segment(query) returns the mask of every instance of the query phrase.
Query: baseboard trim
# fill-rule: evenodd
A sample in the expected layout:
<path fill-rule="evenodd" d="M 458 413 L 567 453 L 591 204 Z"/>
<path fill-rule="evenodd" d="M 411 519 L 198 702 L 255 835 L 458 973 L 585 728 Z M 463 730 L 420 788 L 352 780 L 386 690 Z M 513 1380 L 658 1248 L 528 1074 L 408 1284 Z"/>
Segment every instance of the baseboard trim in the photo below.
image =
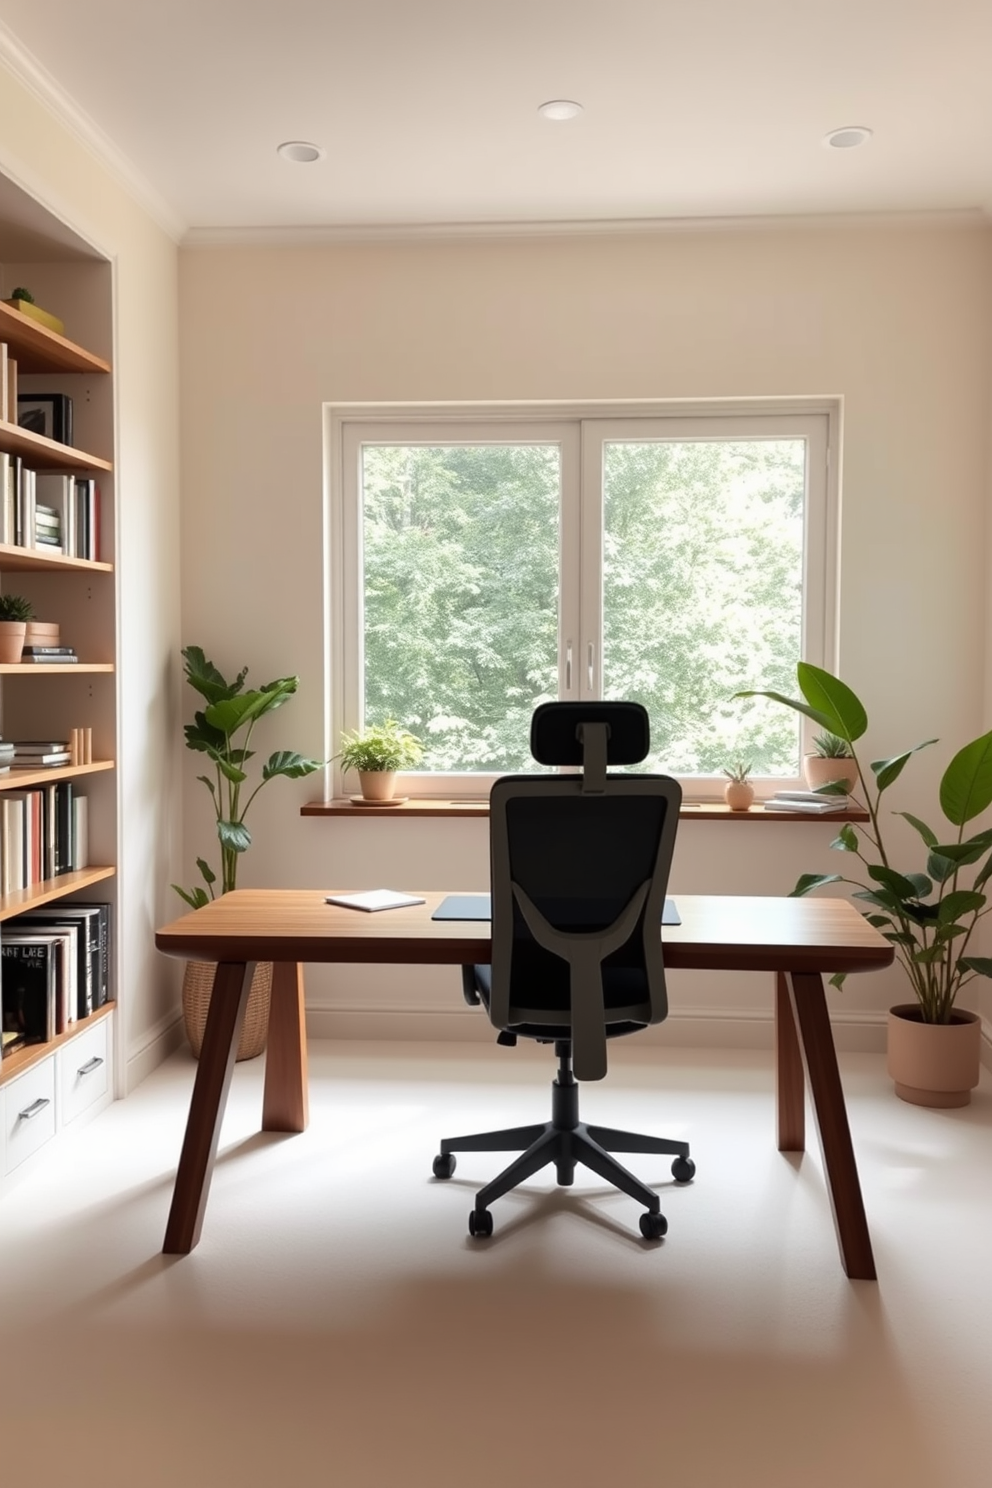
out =
<path fill-rule="evenodd" d="M 348 1041 L 380 1040 L 484 1043 L 492 1041 L 493 1029 L 480 1010 L 462 1009 L 426 1011 L 312 1007 L 307 1009 L 307 1034 L 312 1038 Z M 642 1043 L 678 1047 L 740 1049 L 772 1049 L 774 1042 L 774 1021 L 772 1011 L 748 1011 L 711 1009 L 704 1012 L 672 1012 L 666 1021 L 637 1036 Z M 886 1013 L 882 1011 L 833 1012 L 831 1020 L 836 1047 L 843 1052 L 884 1053 L 886 1037 Z M 982 1064 L 992 1070 L 992 1023 L 982 1018 Z"/>
<path fill-rule="evenodd" d="M 186 1038 L 183 1020 L 179 1013 L 167 1019 L 163 1019 L 138 1048 L 128 1053 L 124 1066 L 121 1096 L 127 1096 L 162 1062 L 182 1046 Z"/>

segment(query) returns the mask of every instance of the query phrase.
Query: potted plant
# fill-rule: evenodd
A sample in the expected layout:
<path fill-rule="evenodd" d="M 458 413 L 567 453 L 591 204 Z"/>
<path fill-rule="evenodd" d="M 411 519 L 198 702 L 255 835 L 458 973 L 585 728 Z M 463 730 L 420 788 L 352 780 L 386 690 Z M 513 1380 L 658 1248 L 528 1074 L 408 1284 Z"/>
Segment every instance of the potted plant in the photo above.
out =
<path fill-rule="evenodd" d="M 750 761 L 746 764 L 739 760 L 730 768 L 725 768 L 723 772 L 728 778 L 728 783 L 724 789 L 725 802 L 732 811 L 746 811 L 753 803 L 755 792 L 749 778 L 751 766 Z"/>
<path fill-rule="evenodd" d="M 965 828 L 992 804 L 992 731 L 970 742 L 955 754 L 941 777 L 938 796 L 942 816 L 953 831 L 936 831 L 909 811 L 895 811 L 919 836 L 922 861 L 919 869 L 896 867 L 882 818 L 880 800 L 900 776 L 913 754 L 937 742 L 933 738 L 893 756 L 869 762 L 870 783 L 854 746 L 869 727 L 866 709 L 852 690 L 832 674 L 805 662 L 798 665 L 799 700 L 774 692 L 741 692 L 738 697 L 765 696 L 800 712 L 847 743 L 859 778 L 870 823 L 864 827 L 845 822 L 831 846 L 860 863 L 860 878 L 839 874 L 802 874 L 791 894 L 801 897 L 830 883 L 851 884 L 868 920 L 893 944 L 915 999 L 890 1009 L 888 1024 L 888 1068 L 900 1097 L 918 1104 L 946 1106 L 966 1105 L 979 1076 L 981 1028 L 977 1015 L 956 1007 L 960 992 L 977 976 L 992 977 L 992 959 L 969 953 L 971 941 L 990 908 L 984 888 L 992 875 L 992 828 L 965 835 Z M 837 974 L 830 981 L 840 988 L 845 975 Z M 844 787 L 834 784 L 825 791 L 839 793 Z"/>
<path fill-rule="evenodd" d="M 206 755 L 213 765 L 213 774 L 198 777 L 210 792 L 220 850 L 220 894 L 236 888 L 239 861 L 253 841 L 244 820 L 258 792 L 275 777 L 302 778 L 323 767 L 321 761 L 283 750 L 270 754 L 252 787 L 247 766 L 256 755 L 249 745 L 258 720 L 286 703 L 298 688 L 298 676 L 282 677 L 257 689 L 243 690 L 248 668 L 243 668 L 233 681 L 227 681 L 199 647 L 189 646 L 182 651 L 187 681 L 207 704 L 184 729 L 187 749 Z M 183 1008 L 188 1038 L 196 1056 L 201 1046 L 213 976 L 213 967 L 191 962 L 183 981 Z M 254 1057 L 264 1049 L 271 973 L 271 965 L 258 967 L 237 1055 L 239 1059 Z M 194 910 L 214 899 L 218 876 L 203 858 L 196 859 L 203 883 L 188 890 L 173 884 L 177 894 Z"/>
<path fill-rule="evenodd" d="M 21 596 L 14 594 L 0 594 L 0 664 L 15 664 L 20 662 L 25 639 L 27 623 L 33 616 L 33 608 L 31 602 Z"/>
<path fill-rule="evenodd" d="M 344 770 L 354 769 L 359 775 L 363 800 L 380 804 L 394 800 L 395 775 L 399 770 L 414 768 L 421 760 L 424 750 L 421 740 L 390 718 L 380 725 L 371 725 L 360 731 L 342 734 L 342 746 L 339 756 Z"/>
<path fill-rule="evenodd" d="M 813 753 L 803 756 L 803 774 L 809 788 L 813 790 L 834 782 L 843 782 L 848 793 L 855 791 L 858 784 L 858 774 L 850 746 L 846 740 L 829 731 L 824 731 L 813 738 Z"/>

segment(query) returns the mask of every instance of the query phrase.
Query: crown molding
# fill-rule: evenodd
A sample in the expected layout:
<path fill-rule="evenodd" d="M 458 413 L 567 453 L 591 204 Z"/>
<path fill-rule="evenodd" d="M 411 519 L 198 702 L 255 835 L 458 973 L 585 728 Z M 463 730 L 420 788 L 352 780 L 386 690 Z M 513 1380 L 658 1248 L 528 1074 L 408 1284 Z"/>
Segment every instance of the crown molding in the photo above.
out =
<path fill-rule="evenodd" d="M 0 63 L 107 171 L 127 193 L 173 241 L 180 243 L 188 226 L 148 181 L 134 164 L 74 101 L 1 20 L 0 22 Z"/>
<path fill-rule="evenodd" d="M 832 229 L 923 228 L 952 229 L 992 227 L 992 214 L 979 208 L 907 212 L 837 213 L 753 216 L 552 221 L 413 224 L 225 227 L 194 227 L 185 232 L 180 247 L 191 250 L 237 247 L 267 248 L 288 247 L 308 248 L 346 244 L 381 244 L 464 240 L 494 240 L 602 236 L 639 236 L 801 231 Z"/>

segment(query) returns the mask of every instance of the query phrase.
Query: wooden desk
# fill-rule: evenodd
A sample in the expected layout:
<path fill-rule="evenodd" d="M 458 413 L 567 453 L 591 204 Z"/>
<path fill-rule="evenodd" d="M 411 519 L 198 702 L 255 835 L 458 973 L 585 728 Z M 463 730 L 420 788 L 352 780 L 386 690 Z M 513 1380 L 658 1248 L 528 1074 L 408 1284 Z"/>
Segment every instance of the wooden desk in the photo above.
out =
<path fill-rule="evenodd" d="M 445 894 L 424 891 L 425 905 L 370 914 L 325 904 L 325 890 L 237 890 L 165 927 L 156 934 L 157 949 L 173 956 L 219 962 L 217 970 L 163 1248 L 166 1253 L 187 1254 L 198 1242 L 254 963 L 274 961 L 261 1129 L 299 1133 L 308 1124 L 302 963 L 483 964 L 491 958 L 488 922 L 433 922 L 429 916 Z M 669 969 L 764 971 L 776 974 L 777 1145 L 781 1151 L 803 1151 L 805 1144 L 805 1077 L 809 1083 L 842 1262 L 850 1278 L 875 1279 L 875 1268 L 822 981 L 823 973 L 869 971 L 892 963 L 893 948 L 846 900 L 674 895 L 683 923 L 664 929 L 665 963 Z"/>

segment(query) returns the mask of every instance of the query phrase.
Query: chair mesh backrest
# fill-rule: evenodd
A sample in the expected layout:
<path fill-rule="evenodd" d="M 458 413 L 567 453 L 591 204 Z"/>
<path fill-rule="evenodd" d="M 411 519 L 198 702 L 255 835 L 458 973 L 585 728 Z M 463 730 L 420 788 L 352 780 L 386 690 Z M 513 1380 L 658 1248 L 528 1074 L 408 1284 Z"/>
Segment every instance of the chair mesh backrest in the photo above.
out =
<path fill-rule="evenodd" d="M 542 1027 L 559 1030 L 557 1037 L 572 1037 L 576 1074 L 581 1078 L 599 1078 L 605 1071 L 605 1024 L 646 1024 L 661 1021 L 668 1012 L 660 928 L 681 798 L 678 782 L 666 776 L 608 775 L 603 793 L 584 794 L 579 775 L 504 777 L 493 786 L 490 803 L 492 867 L 492 985 L 490 1017 L 498 1028 Z M 565 949 L 571 960 L 547 947 L 527 924 L 525 903 L 519 889 L 549 927 L 573 939 Z M 647 894 L 626 938 L 604 956 L 604 937 L 638 893 Z M 583 1004 L 575 1002 L 581 986 Z"/>

